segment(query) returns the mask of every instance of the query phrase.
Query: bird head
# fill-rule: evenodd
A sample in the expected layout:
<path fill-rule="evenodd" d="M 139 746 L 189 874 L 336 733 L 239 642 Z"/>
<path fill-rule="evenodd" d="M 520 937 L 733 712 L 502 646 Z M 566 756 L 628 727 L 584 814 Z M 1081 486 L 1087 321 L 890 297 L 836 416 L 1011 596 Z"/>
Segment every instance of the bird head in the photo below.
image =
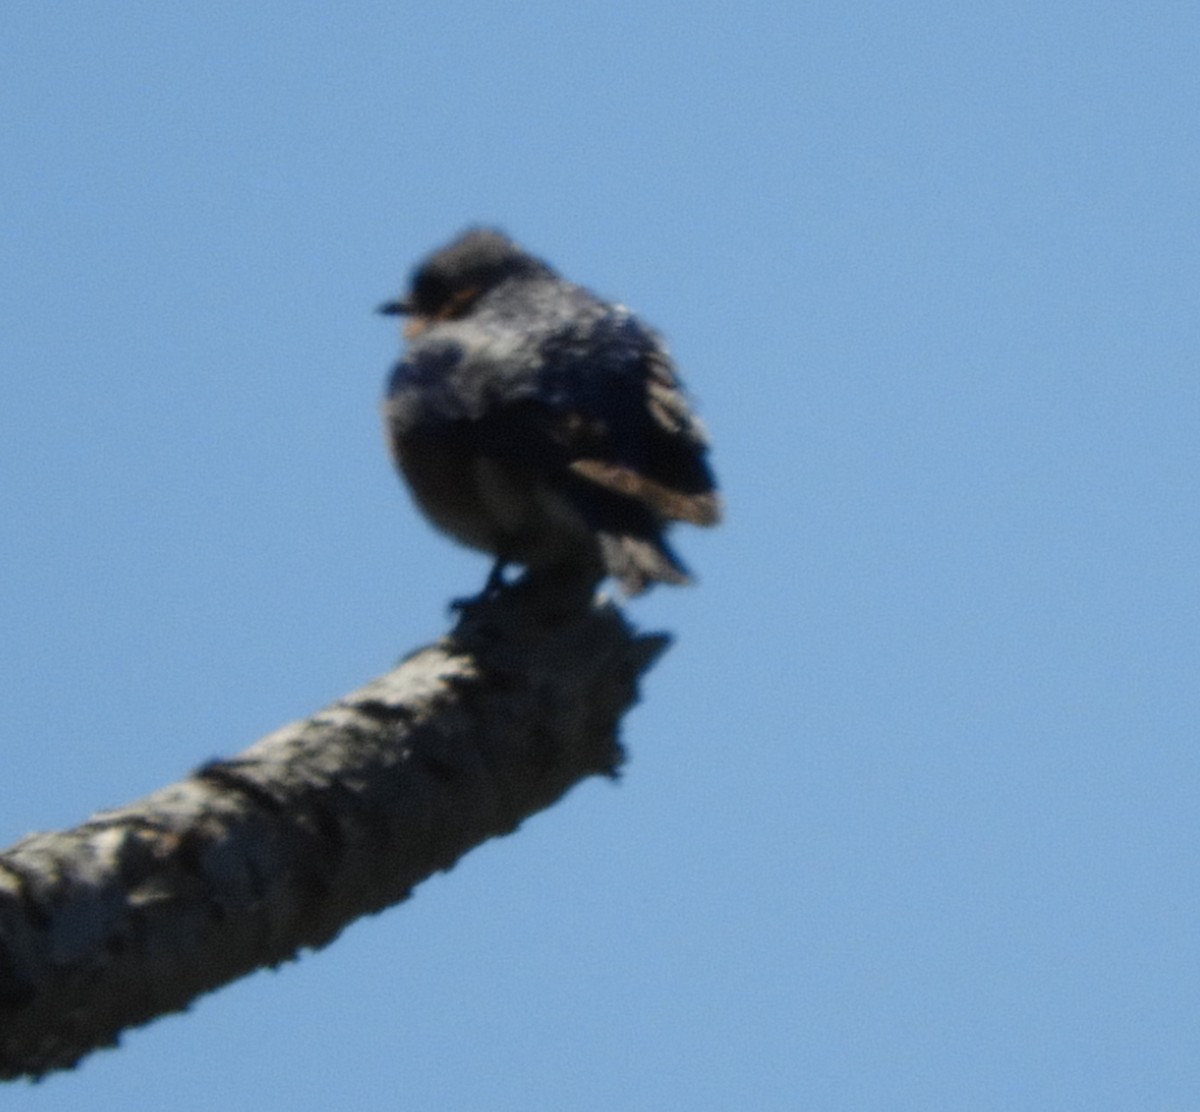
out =
<path fill-rule="evenodd" d="M 548 276 L 554 274 L 549 266 L 526 252 L 506 236 L 494 229 L 472 228 L 422 262 L 413 273 L 407 297 L 380 305 L 379 312 L 389 315 L 405 315 L 411 318 L 404 333 L 411 338 L 436 322 L 456 319 L 464 315 L 479 298 L 505 281 L 517 277 Z"/>

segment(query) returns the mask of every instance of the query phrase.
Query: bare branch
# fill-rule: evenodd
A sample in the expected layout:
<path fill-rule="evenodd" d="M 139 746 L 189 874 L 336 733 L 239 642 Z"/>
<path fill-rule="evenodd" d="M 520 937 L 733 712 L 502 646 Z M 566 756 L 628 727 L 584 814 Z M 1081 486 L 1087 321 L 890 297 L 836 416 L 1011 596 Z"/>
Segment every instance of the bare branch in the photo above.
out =
<path fill-rule="evenodd" d="M 407 898 L 413 886 L 488 838 L 509 832 L 590 774 L 613 775 L 623 756 L 616 736 L 621 716 L 636 699 L 637 680 L 668 643 L 663 636 L 636 636 L 613 606 L 590 606 L 553 616 L 512 590 L 468 608 L 453 634 L 315 715 L 274 732 L 230 760 L 220 761 L 125 808 L 100 813 L 75 830 L 28 836 L 0 857 L 0 1078 L 36 1075 L 71 1066 L 93 1049 L 116 1043 L 120 1030 L 186 1007 L 195 997 L 248 973 L 328 943 L 352 920 Z"/>

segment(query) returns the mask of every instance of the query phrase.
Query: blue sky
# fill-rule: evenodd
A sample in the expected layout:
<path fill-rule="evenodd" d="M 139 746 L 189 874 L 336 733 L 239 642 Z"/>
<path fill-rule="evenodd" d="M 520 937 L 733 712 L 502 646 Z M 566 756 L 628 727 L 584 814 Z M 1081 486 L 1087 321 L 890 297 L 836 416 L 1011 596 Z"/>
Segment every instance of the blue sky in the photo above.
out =
<path fill-rule="evenodd" d="M 631 762 L 620 785 L 594 782 L 315 955 L 240 983 L 9 1100 L 28 1109 L 630 1109 L 1195 1109 L 1200 1103 L 1197 680 L 1200 285 L 1200 10 L 1183 3 L 603 3 L 495 5 L 17 4 L 0 14 L 0 331 L 5 371 L 0 418 L 0 608 L 5 771 L 0 843 L 136 798 L 349 690 L 447 629 L 446 600 L 477 588 L 488 565 L 427 527 L 392 475 L 378 426 L 377 399 L 398 346 L 394 322 L 371 315 L 421 256 L 471 222 L 497 223 L 574 279 L 627 302 L 667 334 L 710 429 L 730 514 L 721 530 L 677 535 L 702 584 L 631 603 L 634 621 L 678 635 L 625 726 Z"/>

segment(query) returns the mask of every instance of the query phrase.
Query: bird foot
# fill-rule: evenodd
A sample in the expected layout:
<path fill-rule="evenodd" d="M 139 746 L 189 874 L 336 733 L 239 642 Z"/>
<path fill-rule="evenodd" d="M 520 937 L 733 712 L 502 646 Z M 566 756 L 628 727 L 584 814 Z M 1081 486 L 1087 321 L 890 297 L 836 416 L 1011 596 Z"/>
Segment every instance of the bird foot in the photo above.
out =
<path fill-rule="evenodd" d="M 479 595 L 459 597 L 450 601 L 449 608 L 452 613 L 461 614 L 480 604 L 494 600 L 511 587 L 503 574 L 509 562 L 502 560 L 497 560 L 491 570 Z"/>

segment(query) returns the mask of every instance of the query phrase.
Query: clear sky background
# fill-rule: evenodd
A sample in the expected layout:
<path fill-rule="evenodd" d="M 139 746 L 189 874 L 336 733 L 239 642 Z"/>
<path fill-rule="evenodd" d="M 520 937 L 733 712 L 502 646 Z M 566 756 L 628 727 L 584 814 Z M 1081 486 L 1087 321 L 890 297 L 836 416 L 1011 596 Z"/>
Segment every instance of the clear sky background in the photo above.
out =
<path fill-rule="evenodd" d="M 446 601 L 480 586 L 488 563 L 435 533 L 412 508 L 387 462 L 376 406 L 399 337 L 373 306 L 397 293 L 413 262 L 473 221 L 498 224 L 574 279 L 626 302 L 666 333 L 713 434 L 728 523 L 676 535 L 702 583 L 631 603 L 634 621 L 678 635 L 627 721 L 628 773 L 619 785 L 596 781 L 299 963 L 240 982 L 36 1087 L 9 1087 L 0 1105 L 30 1110 L 363 1110 L 1200 1109 L 1198 478 L 1200 471 L 1200 10 L 1194 3 L 664 2 L 117 3 L 8 3 L 0 15 L 0 701 L 4 717 L 0 845 L 134 799 L 323 705 L 447 630 Z"/>

